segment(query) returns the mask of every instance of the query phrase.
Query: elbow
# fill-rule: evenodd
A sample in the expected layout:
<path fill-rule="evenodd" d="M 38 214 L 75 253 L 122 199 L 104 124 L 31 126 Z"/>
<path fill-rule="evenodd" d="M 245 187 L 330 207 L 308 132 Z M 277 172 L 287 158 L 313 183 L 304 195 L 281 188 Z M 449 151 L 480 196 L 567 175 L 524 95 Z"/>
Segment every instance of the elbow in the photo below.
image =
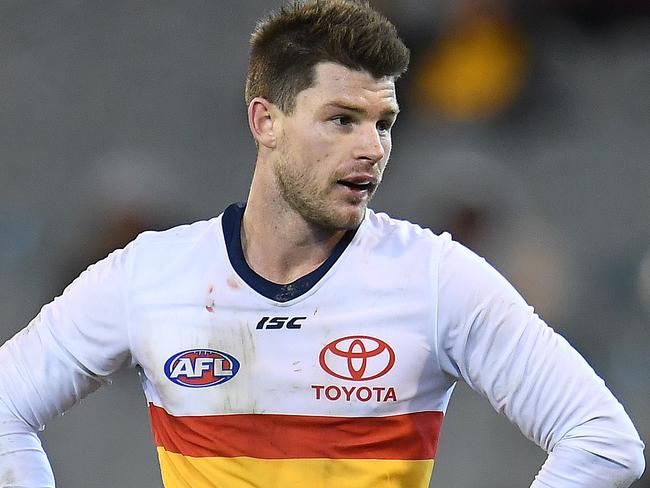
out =
<path fill-rule="evenodd" d="M 627 442 L 619 446 L 619 453 L 609 462 L 615 466 L 613 472 L 617 474 L 616 478 L 620 480 L 624 484 L 618 484 L 615 486 L 628 486 L 641 477 L 645 469 L 644 445 L 638 436 L 634 442 Z"/>
<path fill-rule="evenodd" d="M 600 483 L 593 486 L 622 487 L 627 487 L 640 478 L 645 471 L 644 444 L 628 418 L 624 417 L 615 427 L 611 425 L 603 426 L 592 422 L 586 423 L 572 430 L 571 436 L 566 437 L 555 446 L 553 453 L 565 458 L 572 465 L 579 479 L 596 481 Z"/>
<path fill-rule="evenodd" d="M 622 435 L 620 446 L 621 450 L 622 467 L 628 475 L 631 483 L 635 481 L 641 477 L 645 470 L 645 459 L 644 452 L 645 446 L 638 433 L 634 428 L 630 420 L 629 424 L 630 428 L 627 436 Z"/>
<path fill-rule="evenodd" d="M 641 445 L 635 448 L 633 452 L 631 452 L 629 458 L 630 462 L 628 466 L 626 466 L 626 470 L 632 482 L 638 480 L 643 474 L 645 470 L 645 459 L 643 450 L 644 446 L 641 442 Z"/>

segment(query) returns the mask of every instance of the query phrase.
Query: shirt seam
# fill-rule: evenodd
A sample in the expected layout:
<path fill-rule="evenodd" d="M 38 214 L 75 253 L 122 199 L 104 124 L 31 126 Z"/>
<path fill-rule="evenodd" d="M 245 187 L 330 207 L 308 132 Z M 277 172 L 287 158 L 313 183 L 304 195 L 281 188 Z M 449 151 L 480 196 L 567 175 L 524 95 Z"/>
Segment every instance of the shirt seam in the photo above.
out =
<path fill-rule="evenodd" d="M 439 316 L 440 294 L 440 267 L 442 259 L 442 252 L 445 244 L 443 241 L 443 245 L 439 246 L 437 259 L 435 265 L 434 274 L 435 286 L 436 290 L 434 308 L 434 333 L 435 355 L 436 364 L 439 371 L 443 371 L 440 360 L 440 341 L 439 334 L 440 330 L 439 325 Z"/>
<path fill-rule="evenodd" d="M 125 259 L 123 283 L 121 287 L 122 300 L 124 305 L 124 318 L 128 344 L 129 363 L 131 367 L 134 367 L 137 363 L 135 358 L 132 337 L 130 314 L 130 304 L 129 295 L 127 292 L 130 282 L 131 272 L 130 262 L 128 254 L 124 257 Z M 135 242 L 132 246 L 135 247 Z"/>

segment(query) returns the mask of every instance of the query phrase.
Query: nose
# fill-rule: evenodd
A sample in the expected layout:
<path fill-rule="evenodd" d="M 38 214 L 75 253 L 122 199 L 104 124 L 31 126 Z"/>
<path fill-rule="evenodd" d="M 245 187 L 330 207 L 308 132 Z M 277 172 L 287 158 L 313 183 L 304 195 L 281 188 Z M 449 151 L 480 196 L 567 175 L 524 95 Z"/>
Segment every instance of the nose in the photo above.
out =
<path fill-rule="evenodd" d="M 369 161 L 373 165 L 377 163 L 383 159 L 386 153 L 385 142 L 374 124 L 368 123 L 369 124 L 364 124 L 358 140 L 358 155 L 357 159 L 361 159 Z"/>

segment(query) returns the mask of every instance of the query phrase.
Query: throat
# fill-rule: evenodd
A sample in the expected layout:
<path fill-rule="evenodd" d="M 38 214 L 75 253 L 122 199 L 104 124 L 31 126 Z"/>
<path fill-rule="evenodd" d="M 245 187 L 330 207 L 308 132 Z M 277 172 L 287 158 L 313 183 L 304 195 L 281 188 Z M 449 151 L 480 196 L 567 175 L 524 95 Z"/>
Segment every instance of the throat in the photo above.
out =
<path fill-rule="evenodd" d="M 244 204 L 233 204 L 224 211 L 222 222 L 225 242 L 229 260 L 235 272 L 254 291 L 271 300 L 282 303 L 292 300 L 306 293 L 324 277 L 346 250 L 356 234 L 356 229 L 345 232 L 332 249 L 319 248 L 315 251 L 291 238 L 291 233 L 280 233 L 266 234 L 257 228 L 249 229 L 248 224 L 255 221 L 247 221 L 242 225 L 244 212 L 248 207 Z"/>
<path fill-rule="evenodd" d="M 268 233 L 261 232 L 258 226 L 247 227 L 245 218 L 241 227 L 241 242 L 243 255 L 249 267 L 257 274 L 270 282 L 285 285 L 293 282 L 315 271 L 326 262 L 346 233 L 342 231 L 332 235 L 328 240 L 316 240 L 312 241 L 293 236 L 289 233 L 276 231 Z"/>

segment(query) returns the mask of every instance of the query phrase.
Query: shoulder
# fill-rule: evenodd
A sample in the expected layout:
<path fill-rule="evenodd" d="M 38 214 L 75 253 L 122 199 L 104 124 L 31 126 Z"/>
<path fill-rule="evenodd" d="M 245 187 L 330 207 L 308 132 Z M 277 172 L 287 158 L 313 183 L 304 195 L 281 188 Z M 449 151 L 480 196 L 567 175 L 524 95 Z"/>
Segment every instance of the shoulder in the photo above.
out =
<path fill-rule="evenodd" d="M 448 232 L 437 234 L 431 230 L 406 220 L 394 218 L 384 213 L 368 210 L 364 222 L 364 236 L 368 242 L 392 248 L 396 250 L 403 249 L 417 249 L 421 251 L 428 250 L 439 264 L 447 270 L 469 272 L 485 271 L 492 274 L 495 270 L 484 258 L 462 244 L 454 240 Z"/>
<path fill-rule="evenodd" d="M 163 231 L 144 231 L 124 249 L 125 258 L 132 268 L 166 268 L 171 264 L 193 257 L 197 257 L 216 248 L 216 241 L 219 236 L 221 216 L 214 218 L 181 225 Z"/>
<path fill-rule="evenodd" d="M 133 245 L 140 247 L 149 247 L 153 248 L 160 247 L 173 247 L 179 244 L 195 242 L 205 237 L 206 233 L 212 232 L 217 225 L 217 221 L 220 220 L 220 216 L 207 220 L 203 220 L 176 226 L 169 229 L 157 231 L 146 231 L 142 233 L 133 241 Z"/>
<path fill-rule="evenodd" d="M 447 232 L 439 235 L 426 228 L 406 220 L 394 218 L 382 212 L 375 212 L 368 209 L 364 222 L 364 236 L 368 242 L 378 246 L 388 247 L 397 250 L 418 249 L 422 251 L 427 250 L 439 255 L 442 249 L 451 243 L 451 237 Z"/>
<path fill-rule="evenodd" d="M 496 290 L 512 290 L 512 285 L 480 255 L 453 239 L 449 233 L 436 234 L 430 230 L 408 221 L 394 218 L 384 213 L 377 213 L 369 210 L 365 218 L 363 238 L 366 246 L 374 252 L 395 257 L 410 257 L 410 261 L 423 273 L 427 268 L 436 274 L 441 291 L 453 289 L 452 295 L 472 295 L 468 290 L 481 290 L 491 293 Z M 479 296 L 479 292 L 472 296 Z"/>

